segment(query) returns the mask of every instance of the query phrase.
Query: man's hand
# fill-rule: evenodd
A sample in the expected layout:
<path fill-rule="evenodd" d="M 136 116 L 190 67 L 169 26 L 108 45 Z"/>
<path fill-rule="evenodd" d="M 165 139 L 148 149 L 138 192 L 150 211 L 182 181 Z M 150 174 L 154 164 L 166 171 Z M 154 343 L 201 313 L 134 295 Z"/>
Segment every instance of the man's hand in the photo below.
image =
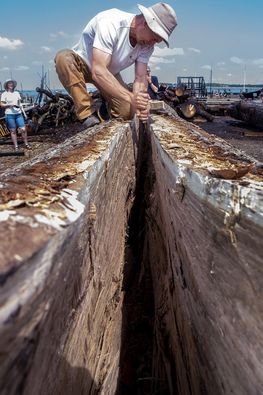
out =
<path fill-rule="evenodd" d="M 149 116 L 150 105 L 149 104 L 149 97 L 148 93 L 141 91 L 135 94 L 134 95 L 134 100 L 133 104 L 136 114 L 140 120 L 144 121 L 148 121 L 147 120 Z"/>
<path fill-rule="evenodd" d="M 147 80 L 150 85 L 151 83 L 151 77 L 147 75 Z"/>
<path fill-rule="evenodd" d="M 148 119 L 149 118 L 150 106 L 148 106 L 147 109 L 143 110 L 138 110 L 137 109 L 136 114 L 139 119 L 140 120 L 144 122 L 146 122 Z"/>
<path fill-rule="evenodd" d="M 132 104 L 135 110 L 135 111 L 140 110 L 146 110 L 147 107 L 149 102 L 149 96 L 147 92 L 140 91 L 134 94 L 133 102 Z"/>

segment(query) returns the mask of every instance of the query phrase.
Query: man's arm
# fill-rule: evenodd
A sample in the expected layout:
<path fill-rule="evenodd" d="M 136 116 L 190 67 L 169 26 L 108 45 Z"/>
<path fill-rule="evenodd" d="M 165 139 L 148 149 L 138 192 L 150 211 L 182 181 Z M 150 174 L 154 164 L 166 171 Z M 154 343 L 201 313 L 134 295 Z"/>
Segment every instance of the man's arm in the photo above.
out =
<path fill-rule="evenodd" d="M 102 91 L 104 91 L 107 95 L 116 97 L 132 104 L 132 93 L 125 89 L 108 69 L 111 61 L 111 55 L 98 49 L 93 48 L 93 60 L 91 69 L 92 77 L 94 81 Z"/>
<path fill-rule="evenodd" d="M 139 92 L 147 92 L 148 83 L 147 80 L 147 65 L 143 63 L 137 62 L 135 64 L 135 78 L 133 86 L 133 91 L 135 94 Z"/>
<path fill-rule="evenodd" d="M 139 89 L 142 85 L 138 85 L 140 78 L 135 76 L 135 81 L 137 81 L 137 88 L 131 92 L 121 85 L 117 79 L 114 76 L 108 69 L 111 61 L 111 55 L 98 49 L 93 48 L 93 58 L 91 70 L 92 74 L 92 79 L 100 89 L 108 95 L 122 100 L 132 105 L 133 111 L 137 113 L 139 111 L 145 109 L 145 100 L 142 96 L 141 90 Z"/>
<path fill-rule="evenodd" d="M 138 98 L 139 104 L 136 114 L 138 115 L 139 119 L 143 120 L 147 120 L 149 115 L 149 96 L 147 92 L 148 85 L 147 76 L 147 64 L 138 62 L 136 62 L 135 65 L 135 79 L 133 85 L 133 91 L 134 95 Z"/>

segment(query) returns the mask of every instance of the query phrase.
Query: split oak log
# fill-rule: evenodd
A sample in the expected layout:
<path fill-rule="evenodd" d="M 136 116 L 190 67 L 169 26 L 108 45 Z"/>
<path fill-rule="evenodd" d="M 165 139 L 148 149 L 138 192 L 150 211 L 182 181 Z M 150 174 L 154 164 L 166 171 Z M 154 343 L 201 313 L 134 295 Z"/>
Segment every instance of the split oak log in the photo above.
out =
<path fill-rule="evenodd" d="M 25 164 L 7 172 L 0 186 L 1 274 L 0 311 L 0 395 L 104 394 L 111 395 L 116 394 L 123 319 L 123 279 L 127 222 L 138 183 L 135 163 L 137 134 L 132 132 L 128 123 L 119 129 L 117 123 L 110 123 L 105 127 L 99 126 L 80 133 L 60 146 Z M 146 183 L 139 188 L 146 205 L 145 225 L 142 229 L 144 259 L 149 261 L 153 280 L 155 317 L 154 321 L 153 384 L 169 382 L 169 394 L 257 395 L 263 393 L 262 360 L 263 354 L 262 291 L 262 227 L 262 177 L 253 172 L 254 162 L 240 152 L 231 152 L 231 146 L 222 140 L 211 136 L 178 117 L 154 115 L 147 134 L 149 141 L 149 150 L 145 155 Z"/>

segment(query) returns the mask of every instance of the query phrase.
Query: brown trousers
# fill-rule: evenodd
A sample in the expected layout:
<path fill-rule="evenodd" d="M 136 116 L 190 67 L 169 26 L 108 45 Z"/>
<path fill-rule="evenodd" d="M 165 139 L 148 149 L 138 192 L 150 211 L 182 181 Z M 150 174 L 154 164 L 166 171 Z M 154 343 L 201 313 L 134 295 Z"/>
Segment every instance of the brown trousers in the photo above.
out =
<path fill-rule="evenodd" d="M 75 107 L 76 114 L 79 120 L 83 120 L 96 111 L 95 107 L 91 96 L 87 90 L 86 85 L 88 82 L 96 85 L 92 79 L 92 76 L 88 66 L 82 58 L 72 50 L 65 49 L 58 52 L 55 58 L 56 70 L 60 81 L 73 99 Z M 107 95 L 103 90 L 102 87 L 97 87 L 106 100 L 110 114 L 114 117 L 120 117 L 126 120 L 131 119 L 132 113 L 130 104 L 116 97 Z M 119 73 L 115 77 L 121 84 L 127 88 Z"/>

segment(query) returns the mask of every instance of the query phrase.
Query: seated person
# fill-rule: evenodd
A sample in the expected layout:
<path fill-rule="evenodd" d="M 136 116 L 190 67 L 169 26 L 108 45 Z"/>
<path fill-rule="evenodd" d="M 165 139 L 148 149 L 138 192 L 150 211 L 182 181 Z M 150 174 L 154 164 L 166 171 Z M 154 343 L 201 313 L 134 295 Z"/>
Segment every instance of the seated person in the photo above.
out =
<path fill-rule="evenodd" d="M 157 76 L 153 76 L 151 75 L 151 71 L 149 66 L 147 66 L 147 73 L 148 89 L 147 91 L 149 95 L 152 100 L 157 100 L 159 99 L 158 92 L 159 88 L 159 84 Z"/>

